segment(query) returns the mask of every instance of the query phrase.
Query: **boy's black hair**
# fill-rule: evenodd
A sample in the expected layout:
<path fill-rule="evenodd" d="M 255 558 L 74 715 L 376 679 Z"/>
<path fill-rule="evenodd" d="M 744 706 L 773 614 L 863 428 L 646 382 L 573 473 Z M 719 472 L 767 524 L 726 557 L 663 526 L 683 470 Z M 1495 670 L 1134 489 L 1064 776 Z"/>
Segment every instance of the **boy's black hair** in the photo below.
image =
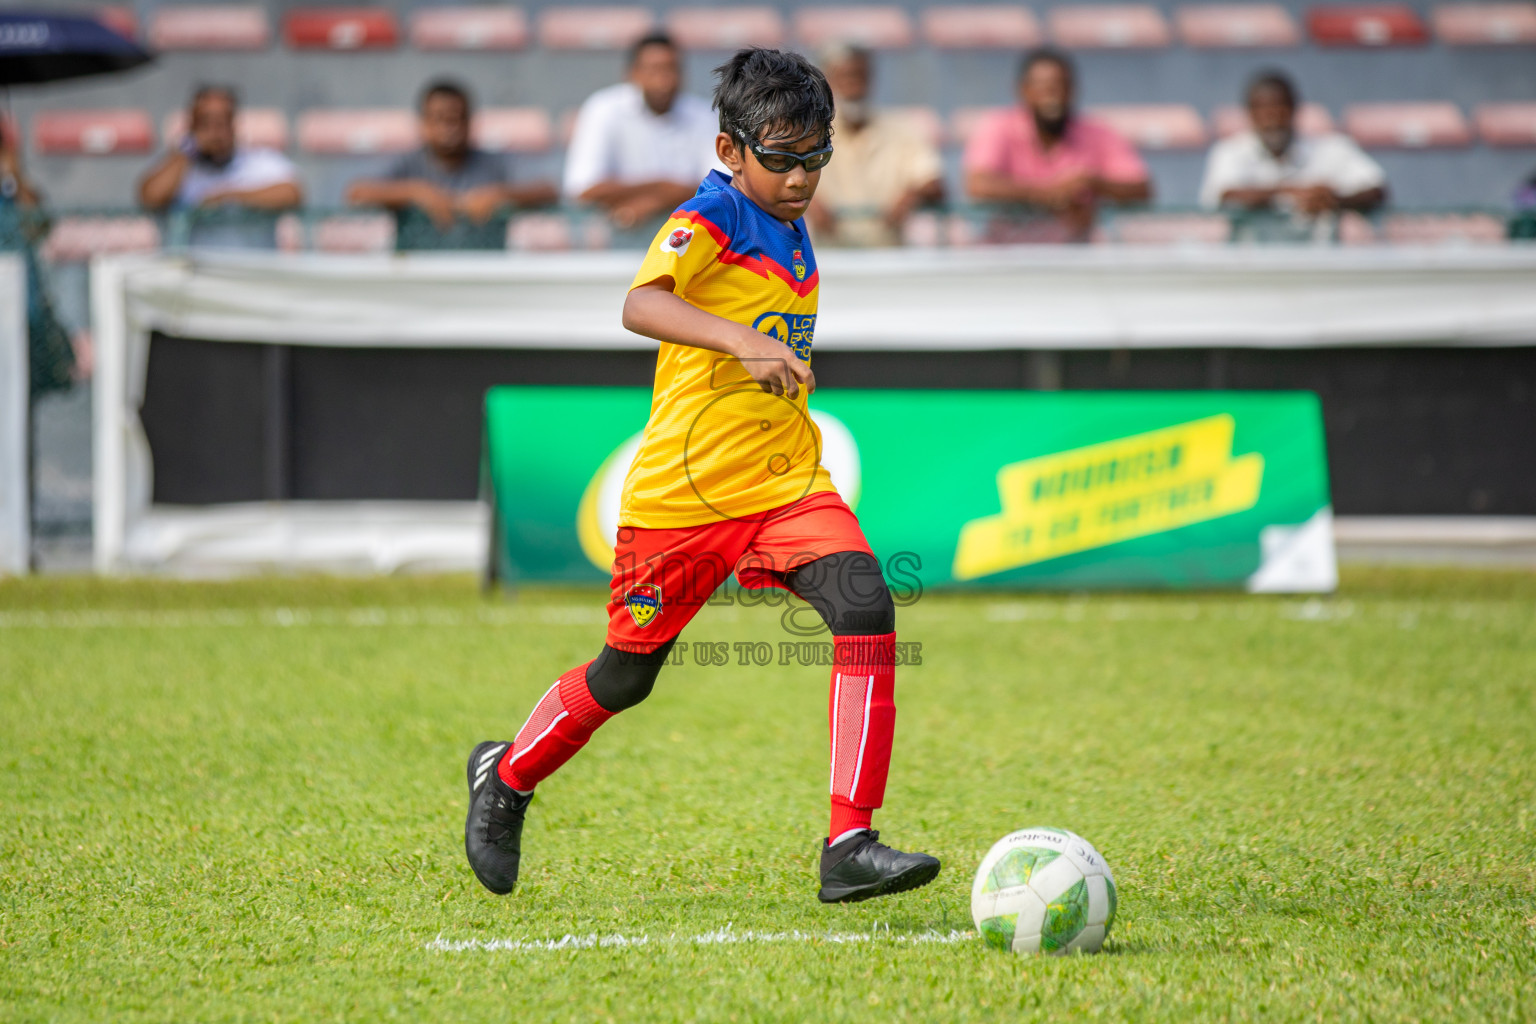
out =
<path fill-rule="evenodd" d="M 1069 85 L 1076 84 L 1076 68 L 1072 57 L 1064 51 L 1050 46 L 1042 46 L 1027 52 L 1021 61 L 1017 80 L 1022 81 L 1036 65 L 1043 63 L 1053 64 L 1060 68 L 1066 77 Z"/>
<path fill-rule="evenodd" d="M 834 107 L 833 95 L 822 71 L 799 53 L 756 47 L 742 49 L 713 71 L 717 80 L 713 104 L 719 115 L 720 130 L 739 139 L 762 142 L 765 132 L 776 138 L 798 141 L 814 134 L 824 143 L 830 139 Z"/>
<path fill-rule="evenodd" d="M 213 96 L 221 96 L 225 98 L 233 110 L 239 108 L 239 98 L 237 90 L 233 86 L 220 83 L 205 83 L 195 87 L 187 109 L 194 112 L 198 105 L 206 98 Z"/>
<path fill-rule="evenodd" d="M 1276 69 L 1267 69 L 1259 72 L 1251 78 L 1244 94 L 1245 102 L 1250 103 L 1255 93 L 1262 88 L 1273 88 L 1281 92 L 1285 97 L 1289 106 L 1294 110 L 1299 106 L 1299 93 L 1291 77 L 1283 71 Z"/>
<path fill-rule="evenodd" d="M 460 101 L 467 116 L 472 113 L 472 103 L 468 90 L 454 79 L 440 78 L 431 81 L 423 88 L 419 96 L 417 108 L 419 112 L 424 112 L 428 101 L 436 96 L 442 95 L 456 98 Z"/>
<path fill-rule="evenodd" d="M 676 41 L 668 33 L 661 31 L 651 31 L 644 35 L 633 44 L 629 51 L 627 66 L 632 68 L 638 60 L 641 53 L 650 46 L 664 46 L 676 52 L 678 48 Z"/>

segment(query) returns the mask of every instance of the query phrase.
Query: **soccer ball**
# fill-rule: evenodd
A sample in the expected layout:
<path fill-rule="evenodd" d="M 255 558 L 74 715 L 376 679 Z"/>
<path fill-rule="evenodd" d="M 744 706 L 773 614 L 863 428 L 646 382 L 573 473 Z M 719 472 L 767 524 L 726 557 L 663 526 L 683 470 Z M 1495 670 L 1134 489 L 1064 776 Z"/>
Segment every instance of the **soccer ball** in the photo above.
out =
<path fill-rule="evenodd" d="M 1087 840 L 1069 831 L 1047 827 L 1035 827 L 1011 833 L 998 841 L 981 861 L 972 889 L 972 914 L 979 933 L 989 946 L 1018 953 L 1098 952 L 1115 918 L 1117 897 L 1109 865 Z"/>

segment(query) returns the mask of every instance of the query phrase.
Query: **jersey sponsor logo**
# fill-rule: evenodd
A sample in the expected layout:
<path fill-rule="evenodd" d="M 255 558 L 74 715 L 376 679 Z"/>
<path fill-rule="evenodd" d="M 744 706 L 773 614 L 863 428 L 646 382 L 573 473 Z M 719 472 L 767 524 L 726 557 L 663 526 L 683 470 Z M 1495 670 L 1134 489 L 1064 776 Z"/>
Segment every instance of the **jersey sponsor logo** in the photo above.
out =
<path fill-rule="evenodd" d="M 662 239 L 658 247 L 659 251 L 681 256 L 686 253 L 694 236 L 693 230 L 682 227 L 675 229 Z"/>
<path fill-rule="evenodd" d="M 807 265 L 803 255 L 803 251 L 799 249 L 795 249 L 792 254 L 792 266 L 793 272 L 797 280 L 804 281 L 807 271 Z"/>
<path fill-rule="evenodd" d="M 658 585 L 651 584 L 639 584 L 630 588 L 623 597 L 623 602 L 637 627 L 645 628 L 657 618 L 662 610 L 662 592 Z"/>
<path fill-rule="evenodd" d="M 769 312 L 760 315 L 753 323 L 753 328 L 789 346 L 800 360 L 808 364 L 810 360 L 816 318 L 816 314 L 796 314 Z"/>

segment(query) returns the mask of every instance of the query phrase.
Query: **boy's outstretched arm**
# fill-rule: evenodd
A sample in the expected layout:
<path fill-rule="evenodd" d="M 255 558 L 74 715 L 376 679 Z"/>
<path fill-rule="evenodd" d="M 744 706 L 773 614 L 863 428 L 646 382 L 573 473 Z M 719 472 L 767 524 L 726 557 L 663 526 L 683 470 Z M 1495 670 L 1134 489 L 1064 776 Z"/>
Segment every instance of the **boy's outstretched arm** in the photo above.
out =
<path fill-rule="evenodd" d="M 810 394 L 815 391 L 815 378 L 809 366 L 794 355 L 785 344 L 746 326 L 697 308 L 673 292 L 674 283 L 671 277 L 663 277 L 630 290 L 625 302 L 622 320 L 625 329 L 653 339 L 719 352 L 736 358 L 766 392 L 796 398 L 802 384 Z"/>

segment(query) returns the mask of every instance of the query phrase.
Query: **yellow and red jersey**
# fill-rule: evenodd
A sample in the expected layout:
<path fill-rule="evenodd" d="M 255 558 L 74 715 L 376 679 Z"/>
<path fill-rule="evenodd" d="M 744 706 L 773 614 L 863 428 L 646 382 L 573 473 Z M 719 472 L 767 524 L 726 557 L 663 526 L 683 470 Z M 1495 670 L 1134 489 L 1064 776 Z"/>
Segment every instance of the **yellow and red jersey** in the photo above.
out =
<path fill-rule="evenodd" d="M 795 399 L 765 394 L 737 360 L 710 350 L 663 342 L 658 353 L 650 418 L 623 488 L 619 524 L 647 528 L 678 528 L 746 517 L 788 504 L 808 494 L 836 490 L 819 462 L 822 438 L 808 414 L 804 388 Z M 788 225 L 762 210 L 732 185 L 730 177 L 714 170 L 659 231 L 631 287 L 671 277 L 674 293 L 702 310 L 754 328 L 785 344 L 785 357 L 810 362 L 817 309 L 818 279 L 814 255 L 802 220 Z"/>

